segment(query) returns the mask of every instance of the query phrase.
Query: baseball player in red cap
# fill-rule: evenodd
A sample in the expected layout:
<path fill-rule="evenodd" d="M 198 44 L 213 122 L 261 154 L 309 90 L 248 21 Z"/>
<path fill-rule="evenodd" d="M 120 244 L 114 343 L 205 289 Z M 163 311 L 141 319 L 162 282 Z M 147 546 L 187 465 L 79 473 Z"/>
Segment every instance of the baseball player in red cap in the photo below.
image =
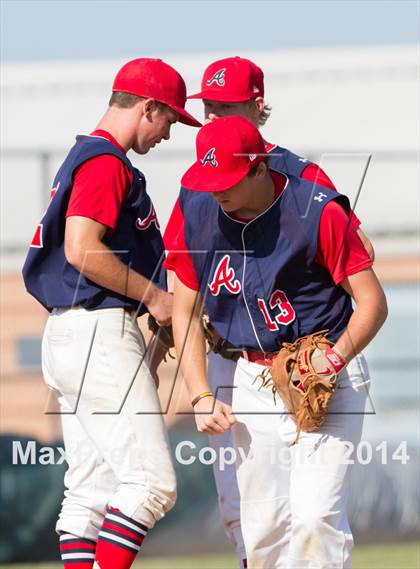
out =
<path fill-rule="evenodd" d="M 271 108 L 264 101 L 264 75 L 262 69 L 250 60 L 239 57 L 229 57 L 214 62 L 207 67 L 203 74 L 200 92 L 187 98 L 203 100 L 206 124 L 220 117 L 236 115 L 245 117 L 259 128 L 265 124 L 270 115 Z M 226 464 L 221 469 L 217 460 L 213 466 L 221 516 L 228 535 L 235 547 L 240 565 L 245 566 L 246 556 L 240 525 L 239 496 L 234 465 Z M 297 155 L 282 147 L 265 141 L 265 151 L 270 162 L 274 162 L 282 171 L 335 191 L 334 185 L 324 171 L 317 165 L 302 157 Z M 232 390 L 225 387 L 233 384 L 233 379 L 236 363 L 211 351 L 208 358 L 208 377 L 213 393 L 219 392 L 219 397 L 227 404 L 231 404 Z M 167 249 L 172 251 L 164 265 L 169 269 L 173 269 L 176 262 L 176 249 L 184 249 L 183 236 L 184 219 L 178 202 L 174 209 L 171 222 L 167 227 L 164 238 Z M 210 437 L 209 442 L 219 455 L 219 449 L 232 447 L 231 431 Z M 370 256 L 373 258 L 373 248 L 369 240 L 360 228 L 360 221 L 353 212 L 351 221 Z"/>
<path fill-rule="evenodd" d="M 109 107 L 95 130 L 88 135 L 79 136 L 57 173 L 53 185 L 50 204 L 36 230 L 23 270 L 26 288 L 50 313 L 43 337 L 42 354 L 43 373 L 47 385 L 56 392 L 59 400 L 68 469 L 65 476 L 65 495 L 56 528 L 60 536 L 61 555 L 66 569 L 128 569 L 132 564 L 149 529 L 173 507 L 176 497 L 176 482 L 151 366 L 156 367 L 158 360 L 149 364 L 144 340 L 137 324 L 137 316 L 149 312 L 160 325 L 171 322 L 172 298 L 166 291 L 166 277 L 161 265 L 164 247 L 154 206 L 146 190 L 144 175 L 133 166 L 127 155 L 128 149 L 142 155 L 170 136 L 171 125 L 178 121 L 194 126 L 201 126 L 185 109 L 186 87 L 179 73 L 160 59 L 139 58 L 125 64 L 116 75 Z"/>
<path fill-rule="evenodd" d="M 356 446 L 360 440 L 369 379 L 366 363 L 361 353 L 383 324 L 387 313 L 385 296 L 372 268 L 372 261 L 350 221 L 351 209 L 347 198 L 335 191 L 286 173 L 267 157 L 265 144 L 257 128 L 242 116 L 221 118 L 204 126 L 197 136 L 197 160 L 183 176 L 178 206 L 185 217 L 183 228 L 184 252 L 173 255 L 171 267 L 176 272 L 173 323 L 176 347 L 183 374 L 189 389 L 199 431 L 218 436 L 232 428 L 240 502 L 240 516 L 248 566 L 253 569 L 349 568 L 353 541 L 347 518 L 349 470 L 349 445 Z M 282 345 L 321 330 L 328 330 L 333 347 L 319 354 L 312 363 L 317 373 L 334 375 L 337 384 L 324 425 L 312 432 L 303 431 L 296 445 L 296 426 L 280 397 L 274 403 L 271 389 L 263 389 L 257 378 L 263 374 Z M 201 313 L 203 305 L 217 331 L 240 355 L 235 370 L 232 408 L 209 386 Z"/>
<path fill-rule="evenodd" d="M 200 92 L 189 96 L 188 99 L 203 99 L 206 123 L 220 117 L 233 115 L 244 116 L 258 127 L 263 127 L 270 115 L 271 107 L 266 104 L 264 98 L 264 74 L 261 68 L 250 60 L 236 56 L 215 61 L 207 67 L 203 75 Z M 301 178 L 329 188 L 335 190 L 334 184 L 320 167 L 308 160 L 294 154 L 288 150 L 272 143 L 265 142 L 266 152 L 273 155 L 282 155 L 285 170 L 290 169 L 294 175 L 298 173 Z M 360 228 L 361 222 L 353 212 L 352 221 L 358 234 L 369 254 L 373 259 L 374 255 L 372 244 Z"/>

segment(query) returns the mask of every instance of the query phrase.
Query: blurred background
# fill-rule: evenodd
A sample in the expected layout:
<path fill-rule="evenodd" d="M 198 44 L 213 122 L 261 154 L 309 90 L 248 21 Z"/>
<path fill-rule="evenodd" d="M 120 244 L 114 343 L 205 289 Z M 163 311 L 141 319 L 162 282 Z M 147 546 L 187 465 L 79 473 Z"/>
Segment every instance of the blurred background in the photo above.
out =
<path fill-rule="evenodd" d="M 0 324 L 1 328 L 0 443 L 0 563 L 41 562 L 57 559 L 57 546 L 53 528 L 62 496 L 65 465 L 12 465 L 12 441 L 36 441 L 37 447 L 62 445 L 58 416 L 45 414 L 53 406 L 40 374 L 40 341 L 47 314 L 24 290 L 20 271 L 29 242 L 47 204 L 53 176 L 77 134 L 92 131 L 106 108 L 114 75 L 123 63 L 138 56 L 160 56 L 182 73 L 190 93 L 199 91 L 202 72 L 211 61 L 236 54 L 253 60 L 265 71 L 266 101 L 274 108 L 263 132 L 265 138 L 319 163 L 342 193 L 348 194 L 376 251 L 375 269 L 384 284 L 389 304 L 389 319 L 366 353 L 370 364 L 372 383 L 363 437 L 367 444 L 353 473 L 350 513 L 356 540 L 356 567 L 420 567 L 419 552 L 413 545 L 419 538 L 420 333 L 419 64 L 419 3 L 415 1 L 248 1 L 216 2 L 64 1 L 60 2 L 1 0 L 1 257 Z M 235 563 L 220 521 L 211 468 L 197 462 L 187 467 L 175 461 L 179 483 L 179 504 L 147 539 L 143 552 L 151 566 L 172 567 L 235 567 Z M 195 129 L 176 124 L 170 140 L 146 156 L 129 156 L 144 173 L 163 229 L 178 193 L 180 176 L 194 159 Z M 190 409 L 181 377 L 172 393 L 176 364 L 172 360 L 162 368 L 160 394 L 173 448 L 182 440 L 194 441 L 198 448 L 208 445 L 205 437 L 196 433 L 191 416 L 182 413 Z M 201 101 L 190 101 L 187 109 L 202 118 Z M 362 188 L 361 179 L 369 157 L 370 162 Z M 207 557 L 225 553 L 227 557 Z"/>

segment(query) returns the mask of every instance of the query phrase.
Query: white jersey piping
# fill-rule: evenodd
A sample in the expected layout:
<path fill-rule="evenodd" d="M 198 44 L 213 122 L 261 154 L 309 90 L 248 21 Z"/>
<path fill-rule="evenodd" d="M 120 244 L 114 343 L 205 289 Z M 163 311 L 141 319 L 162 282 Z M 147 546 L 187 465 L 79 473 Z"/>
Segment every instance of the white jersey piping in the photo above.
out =
<path fill-rule="evenodd" d="M 247 221 L 242 221 L 231 217 L 228 213 L 224 211 L 220 204 L 219 207 L 225 216 L 232 221 L 233 221 L 242 225 L 247 226 L 262 216 L 270 210 L 282 197 L 287 188 L 289 184 L 289 177 L 283 172 L 277 172 L 283 175 L 286 179 L 286 183 L 282 191 L 278 197 L 262 212 L 255 217 Z"/>
<path fill-rule="evenodd" d="M 246 300 L 245 293 L 245 279 L 246 259 L 247 261 L 246 253 L 247 251 L 245 245 L 244 234 L 245 230 L 252 222 L 256 220 L 270 210 L 273 205 L 281 198 L 289 183 L 289 178 L 285 173 L 286 179 L 286 184 L 283 190 L 276 200 L 263 212 L 245 224 L 241 222 L 244 226 L 241 232 L 241 237 L 243 250 L 244 260 L 243 264 L 242 285 L 242 295 L 244 302 L 246 308 L 250 319 L 253 331 L 259 347 L 261 351 L 265 353 L 259 338 Z M 230 216 L 228 216 L 231 220 Z"/>

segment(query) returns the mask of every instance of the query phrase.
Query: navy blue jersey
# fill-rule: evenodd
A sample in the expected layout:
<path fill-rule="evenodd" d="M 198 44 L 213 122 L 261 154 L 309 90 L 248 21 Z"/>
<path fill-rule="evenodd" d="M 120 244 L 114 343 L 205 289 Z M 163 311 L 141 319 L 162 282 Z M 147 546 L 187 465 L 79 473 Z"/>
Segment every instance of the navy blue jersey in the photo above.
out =
<path fill-rule="evenodd" d="M 308 165 L 313 163 L 307 159 L 303 158 L 287 149 L 276 145 L 275 147 L 269 150 L 267 154 L 269 167 L 276 171 L 280 171 L 292 176 L 299 178 L 301 178 L 303 172 Z"/>
<path fill-rule="evenodd" d="M 282 193 L 266 211 L 248 222 L 242 222 L 232 218 L 222 210 L 209 193 L 180 190 L 180 204 L 185 220 L 185 241 L 191 257 L 210 320 L 221 336 L 239 348 L 268 352 L 277 351 L 285 340 L 291 342 L 304 335 L 320 330 L 329 329 L 331 341 L 335 341 L 344 330 L 352 313 L 351 297 L 340 287 L 335 284 L 328 270 L 315 261 L 317 252 L 319 224 L 323 209 L 329 201 L 336 200 L 349 212 L 350 206 L 347 198 L 333 191 L 290 175 Z M 272 171 L 278 171 L 270 165 Z"/>
<path fill-rule="evenodd" d="M 164 247 L 152 202 L 146 191 L 146 183 L 143 174 L 133 166 L 125 154 L 107 139 L 95 136 L 77 136 L 76 141 L 54 179 L 51 202 L 38 227 L 37 238 L 30 247 L 23 269 L 23 276 L 27 290 L 48 310 L 78 305 L 88 309 L 119 307 L 138 308 L 139 302 L 104 288 L 86 278 L 67 262 L 64 252 L 64 236 L 67 208 L 72 188 L 74 172 L 82 163 L 91 158 L 103 154 L 110 154 L 119 158 L 129 169 L 132 176 L 132 183 L 127 196 L 122 205 L 115 230 L 105 235 L 102 242 L 121 259 L 123 263 L 145 277 L 165 288 L 165 275 L 162 266 Z M 146 311 L 143 305 L 140 310 L 140 314 Z"/>

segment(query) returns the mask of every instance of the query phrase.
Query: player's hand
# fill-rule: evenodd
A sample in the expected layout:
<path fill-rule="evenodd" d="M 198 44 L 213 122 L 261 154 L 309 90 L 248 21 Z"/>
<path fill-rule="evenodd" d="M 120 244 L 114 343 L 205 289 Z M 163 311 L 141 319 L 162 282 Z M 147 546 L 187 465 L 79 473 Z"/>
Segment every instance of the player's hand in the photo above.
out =
<path fill-rule="evenodd" d="M 212 397 L 206 397 L 197 402 L 194 408 L 197 430 L 211 435 L 219 434 L 227 431 L 237 422 L 230 406 Z"/>
<path fill-rule="evenodd" d="M 334 347 L 330 347 L 324 351 L 316 347 L 311 356 L 311 363 L 315 373 L 331 382 L 334 382 L 337 376 L 346 365 L 346 362 L 340 352 Z M 291 378 L 292 383 L 297 386 L 301 383 L 301 377 L 300 368 L 303 367 L 303 372 L 307 371 L 304 352 L 303 351 L 298 355 L 298 360 L 294 367 Z"/>
<path fill-rule="evenodd" d="M 155 319 L 157 323 L 161 326 L 167 326 L 171 324 L 172 318 L 173 297 L 174 296 L 156 287 L 154 291 L 151 299 L 147 305 L 149 312 Z"/>
<path fill-rule="evenodd" d="M 316 373 L 321 376 L 325 377 L 331 381 L 335 378 L 346 365 L 346 362 L 340 352 L 334 347 L 330 347 L 325 350 L 318 349 L 320 348 L 315 349 L 311 357 L 311 362 Z"/>

